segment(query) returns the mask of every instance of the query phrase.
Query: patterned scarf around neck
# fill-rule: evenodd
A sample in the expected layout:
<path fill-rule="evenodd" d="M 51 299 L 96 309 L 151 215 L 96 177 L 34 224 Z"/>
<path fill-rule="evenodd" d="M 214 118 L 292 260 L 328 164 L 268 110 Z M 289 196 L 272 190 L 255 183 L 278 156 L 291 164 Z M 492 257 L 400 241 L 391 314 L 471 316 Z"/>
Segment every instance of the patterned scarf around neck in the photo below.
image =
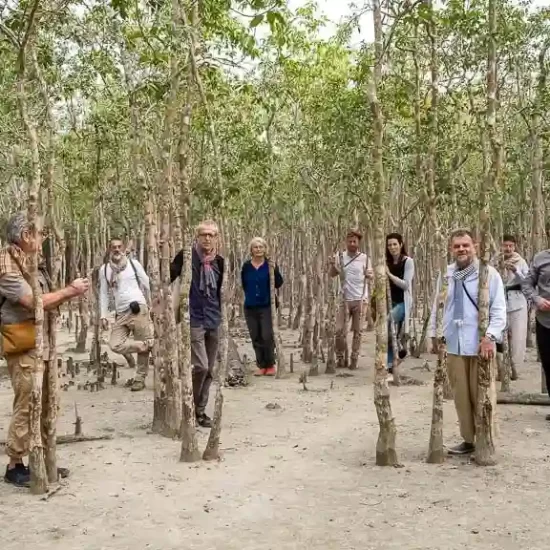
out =
<path fill-rule="evenodd" d="M 123 272 L 126 268 L 128 263 L 128 259 L 126 255 L 123 255 L 119 263 L 114 263 L 110 257 L 109 263 L 111 270 L 110 286 L 115 289 L 118 285 L 118 275 Z"/>
<path fill-rule="evenodd" d="M 453 320 L 458 325 L 462 325 L 464 314 L 464 282 L 468 277 L 477 271 L 478 267 L 478 263 L 474 261 L 463 269 L 457 269 L 454 271 L 452 276 L 455 282 L 453 300 L 454 305 L 453 312 Z"/>
<path fill-rule="evenodd" d="M 215 291 L 217 286 L 216 279 L 212 264 L 216 257 L 216 251 L 213 249 L 208 255 L 199 247 L 197 242 L 195 242 L 194 247 L 200 260 L 200 280 L 199 285 L 200 291 L 208 297 L 212 296 Z"/>

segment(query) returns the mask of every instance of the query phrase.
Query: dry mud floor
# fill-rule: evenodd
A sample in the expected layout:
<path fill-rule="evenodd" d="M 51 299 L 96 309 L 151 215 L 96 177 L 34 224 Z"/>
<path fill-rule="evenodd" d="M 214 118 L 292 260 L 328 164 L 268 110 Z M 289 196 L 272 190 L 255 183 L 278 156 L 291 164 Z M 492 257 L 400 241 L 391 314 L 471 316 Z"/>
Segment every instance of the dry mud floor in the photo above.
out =
<path fill-rule="evenodd" d="M 428 442 L 432 394 L 430 385 L 392 388 L 391 397 L 398 430 L 398 453 L 404 468 L 382 468 L 374 466 L 375 446 L 378 430 L 371 385 L 373 339 L 370 333 L 364 340 L 360 369 L 350 377 L 311 377 L 307 393 L 301 389 L 297 373 L 283 381 L 251 378 L 251 385 L 241 389 L 227 389 L 222 438 L 223 461 L 211 463 L 179 464 L 179 443 L 148 433 L 153 408 L 151 388 L 137 395 L 119 385 L 94 394 L 72 388 L 63 393 L 59 434 L 72 433 L 76 400 L 86 435 L 112 434 L 113 440 L 59 446 L 59 465 L 69 466 L 73 473 L 66 486 L 46 501 L 0 482 L 0 550 L 199 549 L 203 550 L 378 549 L 548 549 L 546 526 L 550 520 L 549 461 L 550 428 L 544 419 L 543 407 L 500 406 L 499 411 L 498 466 L 482 469 L 464 459 L 449 458 L 443 466 L 427 465 L 424 461 Z M 11 409 L 11 391 L 7 379 L 0 381 L 0 429 L 4 438 Z M 540 387 L 539 368 L 531 361 L 514 388 L 535 391 Z M 445 404 L 445 442 L 459 442 L 455 412 L 452 403 Z M 407 360 L 404 373 L 429 381 L 432 375 L 417 368 L 424 362 Z M 286 352 L 296 348 L 297 334 L 284 333 Z M 201 447 L 206 443 L 207 431 L 200 429 Z M 265 409 L 268 403 L 278 404 L 281 408 Z M 238 341 L 251 355 L 248 343 Z M 123 369 L 123 380 L 132 374 Z"/>

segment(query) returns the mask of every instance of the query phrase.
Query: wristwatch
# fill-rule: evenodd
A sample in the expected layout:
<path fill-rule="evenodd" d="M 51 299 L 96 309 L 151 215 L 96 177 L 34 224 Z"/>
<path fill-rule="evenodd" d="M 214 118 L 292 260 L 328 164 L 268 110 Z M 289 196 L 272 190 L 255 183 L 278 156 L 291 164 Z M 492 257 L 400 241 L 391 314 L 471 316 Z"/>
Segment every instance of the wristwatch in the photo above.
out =
<path fill-rule="evenodd" d="M 486 333 L 486 336 L 489 340 L 493 342 L 493 343 L 496 342 L 496 337 L 492 334 L 488 333 L 487 335 Z"/>

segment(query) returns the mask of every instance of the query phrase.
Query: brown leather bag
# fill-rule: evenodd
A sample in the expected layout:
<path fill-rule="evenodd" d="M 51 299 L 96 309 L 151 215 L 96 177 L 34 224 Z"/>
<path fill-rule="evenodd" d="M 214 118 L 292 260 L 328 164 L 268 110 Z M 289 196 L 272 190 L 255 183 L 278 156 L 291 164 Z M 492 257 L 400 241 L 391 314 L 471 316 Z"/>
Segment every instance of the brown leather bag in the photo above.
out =
<path fill-rule="evenodd" d="M 36 345 L 36 336 L 35 321 L 32 319 L 20 323 L 1 325 L 0 330 L 2 337 L 2 348 L 5 356 L 21 354 L 34 349 Z"/>

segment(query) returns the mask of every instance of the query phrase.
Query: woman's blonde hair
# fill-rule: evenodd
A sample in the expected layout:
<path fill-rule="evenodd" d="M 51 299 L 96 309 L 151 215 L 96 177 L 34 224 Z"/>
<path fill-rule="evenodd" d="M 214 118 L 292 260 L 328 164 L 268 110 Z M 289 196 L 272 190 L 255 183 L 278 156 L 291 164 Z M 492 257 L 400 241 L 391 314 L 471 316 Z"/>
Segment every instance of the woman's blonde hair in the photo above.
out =
<path fill-rule="evenodd" d="M 263 246 L 266 255 L 267 255 L 267 251 L 268 249 L 266 241 L 262 238 L 260 237 L 253 237 L 249 243 L 249 252 L 252 253 L 252 248 L 257 245 Z"/>

